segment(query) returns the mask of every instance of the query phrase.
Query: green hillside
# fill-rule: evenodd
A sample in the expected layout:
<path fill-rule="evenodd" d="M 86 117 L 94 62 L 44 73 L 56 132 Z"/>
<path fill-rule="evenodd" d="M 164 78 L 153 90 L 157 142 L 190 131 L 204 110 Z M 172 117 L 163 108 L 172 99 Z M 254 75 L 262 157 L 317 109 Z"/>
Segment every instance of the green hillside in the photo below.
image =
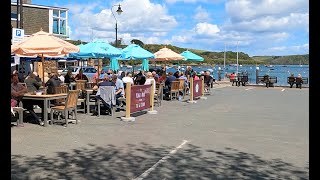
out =
<path fill-rule="evenodd" d="M 145 44 L 139 40 L 135 39 L 131 41 L 139 45 L 145 49 L 149 51 L 154 53 L 164 47 L 170 48 L 172 50 L 178 53 L 182 53 L 183 51 L 188 50 L 204 58 L 204 62 L 192 62 L 188 61 L 178 62 L 181 64 L 189 64 L 193 63 L 202 64 L 208 64 L 212 65 L 219 64 L 224 64 L 224 52 L 215 52 L 203 50 L 183 48 L 171 45 L 157 44 Z M 239 64 L 270 64 L 274 65 L 279 64 L 283 65 L 296 64 L 309 64 L 309 54 L 303 55 L 277 56 L 255 56 L 251 57 L 247 54 L 243 52 L 238 52 L 238 60 Z M 236 64 L 237 54 L 236 52 L 228 51 L 226 53 L 226 64 Z M 76 41 L 72 40 L 67 41 L 73 44 L 78 45 L 82 43 L 84 44 L 87 42 L 81 42 L 80 40 Z M 128 45 L 120 45 L 120 48 L 124 48 Z M 174 63 L 176 62 L 171 62 Z"/>

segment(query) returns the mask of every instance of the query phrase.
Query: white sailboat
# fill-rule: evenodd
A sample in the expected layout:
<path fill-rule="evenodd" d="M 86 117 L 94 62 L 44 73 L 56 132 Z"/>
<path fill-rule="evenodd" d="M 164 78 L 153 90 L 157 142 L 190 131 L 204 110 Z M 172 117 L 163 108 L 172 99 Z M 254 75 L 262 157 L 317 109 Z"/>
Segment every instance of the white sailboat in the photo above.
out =
<path fill-rule="evenodd" d="M 302 67 L 301 60 L 300 61 L 300 65 L 298 66 Z"/>

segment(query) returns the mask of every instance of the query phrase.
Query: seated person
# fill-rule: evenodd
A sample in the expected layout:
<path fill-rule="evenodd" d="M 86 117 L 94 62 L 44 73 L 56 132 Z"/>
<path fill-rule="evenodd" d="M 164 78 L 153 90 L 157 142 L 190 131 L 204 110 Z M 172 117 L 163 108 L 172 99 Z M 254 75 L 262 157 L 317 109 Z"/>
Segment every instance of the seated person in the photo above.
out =
<path fill-rule="evenodd" d="M 295 83 L 295 79 L 294 74 L 291 74 L 289 78 L 288 77 L 288 82 L 290 86 L 290 88 L 292 88 L 294 83 Z"/>
<path fill-rule="evenodd" d="M 193 81 L 194 80 L 199 80 L 201 78 L 198 77 L 196 72 L 194 71 L 192 74 Z"/>
<path fill-rule="evenodd" d="M 94 88 L 93 86 L 93 90 L 99 90 L 97 89 L 101 86 L 115 86 L 115 83 L 111 81 L 110 80 L 109 76 L 108 74 L 104 74 L 102 81 L 103 82 L 98 83 Z M 100 100 L 102 100 L 103 105 L 102 108 L 103 111 L 107 111 L 107 112 L 111 113 L 111 109 L 110 105 L 105 102 L 98 94 L 96 97 L 96 98 Z M 97 111 L 95 111 L 94 110 L 93 115 L 98 115 Z"/>
<path fill-rule="evenodd" d="M 17 102 L 13 102 L 18 105 L 21 100 L 23 103 L 23 108 L 27 110 L 30 114 L 34 121 L 40 124 L 41 123 L 40 119 L 34 111 L 33 106 L 33 105 L 37 105 L 41 107 L 43 106 L 43 103 L 40 101 L 38 101 L 22 99 L 23 95 L 28 92 L 27 88 L 24 86 L 20 84 L 17 83 L 19 82 L 18 75 L 16 74 L 12 74 L 11 81 L 11 99 L 15 100 Z"/>
<path fill-rule="evenodd" d="M 166 78 L 165 82 L 165 86 L 163 90 L 163 92 L 166 96 L 167 97 L 169 96 L 168 92 L 169 93 L 171 89 L 171 85 L 172 81 L 175 81 L 176 79 L 176 77 L 172 75 L 174 74 L 171 72 L 169 72 L 167 77 Z"/>
<path fill-rule="evenodd" d="M 24 94 L 28 92 L 27 88 L 21 84 L 17 84 L 19 83 L 18 74 L 12 74 L 11 77 L 11 99 L 15 100 L 16 102 L 14 103 L 19 104 Z"/>
<path fill-rule="evenodd" d="M 300 88 L 301 89 L 302 88 L 302 84 L 303 82 L 301 74 L 297 74 L 299 75 L 296 77 L 296 88 Z"/>
<path fill-rule="evenodd" d="M 61 86 L 59 85 L 62 83 L 60 79 L 58 78 L 57 74 L 53 73 L 51 73 L 51 75 L 50 79 L 46 82 L 45 86 L 47 87 L 47 94 L 53 94 L 57 93 L 55 91 L 55 87 Z"/>
<path fill-rule="evenodd" d="M 213 78 L 210 74 L 210 71 L 206 71 L 204 75 L 204 81 L 205 87 L 210 88 L 214 85 L 212 85 L 213 83 Z"/>
<path fill-rule="evenodd" d="M 99 79 L 103 79 L 105 72 L 103 69 L 100 71 Z"/>
<path fill-rule="evenodd" d="M 132 73 L 130 72 L 128 72 L 126 76 L 122 78 L 122 80 L 124 85 L 124 89 L 126 89 L 126 83 L 130 82 L 132 86 L 134 83 L 132 76 Z"/>
<path fill-rule="evenodd" d="M 72 74 L 72 70 L 69 69 L 67 72 L 67 73 L 64 77 L 64 83 L 71 84 L 69 83 L 74 82 L 74 78 Z"/>
<path fill-rule="evenodd" d="M 242 72 L 241 82 L 242 86 L 245 86 L 246 82 L 248 82 L 248 73 L 246 72 Z M 240 86 L 240 82 L 239 81 L 238 86 Z"/>
<path fill-rule="evenodd" d="M 40 82 L 36 80 L 36 77 L 34 73 L 30 73 L 30 74 L 24 81 L 26 84 L 28 92 L 33 92 L 39 90 L 39 89 L 42 84 L 41 80 Z"/>
<path fill-rule="evenodd" d="M 156 82 L 151 72 L 147 72 L 147 78 L 145 82 L 145 85 L 148 85 L 153 83 L 154 85 L 154 94 L 156 91 Z"/>
<path fill-rule="evenodd" d="M 79 72 L 80 73 L 76 75 L 74 79 L 77 80 L 86 80 L 88 83 L 88 77 L 84 74 L 83 73 L 83 69 L 80 69 Z"/>
<path fill-rule="evenodd" d="M 141 70 L 135 77 L 134 80 L 134 84 L 137 85 L 144 85 L 144 84 L 146 80 L 146 78 L 142 72 Z"/>
<path fill-rule="evenodd" d="M 157 83 L 161 83 L 165 82 L 167 74 L 166 76 L 166 73 L 164 73 L 162 74 L 161 75 L 157 80 Z"/>
<path fill-rule="evenodd" d="M 121 97 L 124 97 L 124 88 L 123 81 L 119 79 L 118 79 L 117 75 L 113 75 L 112 77 L 112 81 L 115 85 L 115 87 L 116 93 L 115 91 L 116 99 L 116 105 L 117 107 L 116 112 L 119 112 L 120 110 L 121 101 L 119 101 L 120 96 Z"/>
<path fill-rule="evenodd" d="M 266 83 L 266 87 L 269 87 L 270 83 L 270 79 L 269 75 L 264 75 L 263 78 L 263 82 Z"/>

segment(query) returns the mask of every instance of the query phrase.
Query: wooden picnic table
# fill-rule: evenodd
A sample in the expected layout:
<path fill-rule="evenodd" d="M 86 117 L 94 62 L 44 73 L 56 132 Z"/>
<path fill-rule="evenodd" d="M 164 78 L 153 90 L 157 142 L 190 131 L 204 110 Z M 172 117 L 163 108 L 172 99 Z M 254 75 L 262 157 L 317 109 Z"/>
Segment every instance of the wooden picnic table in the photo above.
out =
<path fill-rule="evenodd" d="M 43 107 L 42 112 L 44 116 L 43 122 L 44 120 L 44 125 L 45 127 L 48 126 L 48 109 L 50 101 L 50 100 L 63 99 L 67 98 L 67 94 L 66 93 L 60 94 L 46 94 L 38 95 L 27 93 L 25 95 L 24 93 L 23 99 L 36 100 L 42 101 L 44 102 L 44 106 Z M 23 107 L 22 101 L 19 102 L 21 103 L 20 107 Z"/>

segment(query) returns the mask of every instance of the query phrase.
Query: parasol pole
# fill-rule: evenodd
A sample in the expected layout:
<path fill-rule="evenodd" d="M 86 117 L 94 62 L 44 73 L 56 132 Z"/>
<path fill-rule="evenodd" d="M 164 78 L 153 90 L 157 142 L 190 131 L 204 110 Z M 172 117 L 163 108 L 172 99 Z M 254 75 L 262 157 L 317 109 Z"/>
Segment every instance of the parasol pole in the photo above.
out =
<path fill-rule="evenodd" d="M 99 56 L 98 59 L 98 75 L 97 79 L 98 77 L 98 81 L 99 83 L 100 75 L 99 62 Z"/>
<path fill-rule="evenodd" d="M 42 75 L 43 83 L 45 83 L 44 80 L 45 82 L 44 77 L 44 59 L 43 52 L 41 57 L 42 65 Z"/>

